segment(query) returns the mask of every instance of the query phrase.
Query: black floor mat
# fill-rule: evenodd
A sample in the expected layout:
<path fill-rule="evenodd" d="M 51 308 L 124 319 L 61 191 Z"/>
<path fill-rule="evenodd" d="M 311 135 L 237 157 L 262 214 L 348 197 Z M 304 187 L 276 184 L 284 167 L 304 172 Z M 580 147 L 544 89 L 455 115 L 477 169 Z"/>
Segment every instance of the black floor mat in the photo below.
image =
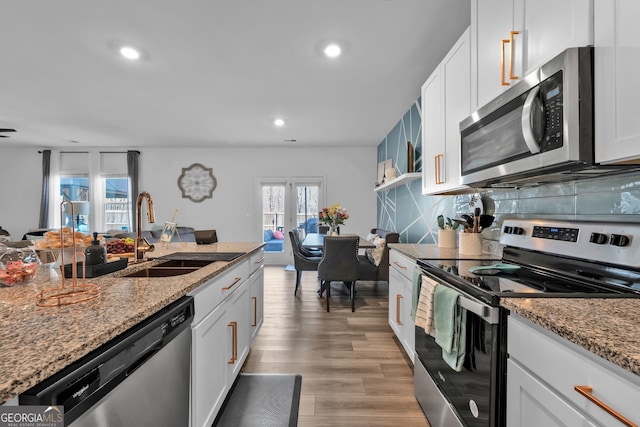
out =
<path fill-rule="evenodd" d="M 240 373 L 237 380 L 227 398 L 213 426 L 218 427 L 293 427 L 297 425 L 302 375 L 268 374 L 248 374 Z"/>

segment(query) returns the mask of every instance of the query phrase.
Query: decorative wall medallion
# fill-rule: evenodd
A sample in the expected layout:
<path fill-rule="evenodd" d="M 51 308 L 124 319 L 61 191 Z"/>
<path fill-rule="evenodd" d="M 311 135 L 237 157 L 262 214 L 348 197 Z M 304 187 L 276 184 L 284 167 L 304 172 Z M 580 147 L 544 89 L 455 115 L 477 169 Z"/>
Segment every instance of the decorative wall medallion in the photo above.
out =
<path fill-rule="evenodd" d="M 206 198 L 210 198 L 217 185 L 217 181 L 212 172 L 212 168 L 207 168 L 200 164 L 196 163 L 186 168 L 182 168 L 182 173 L 178 179 L 178 185 L 182 192 L 182 198 L 188 198 L 194 202 L 200 202 Z"/>

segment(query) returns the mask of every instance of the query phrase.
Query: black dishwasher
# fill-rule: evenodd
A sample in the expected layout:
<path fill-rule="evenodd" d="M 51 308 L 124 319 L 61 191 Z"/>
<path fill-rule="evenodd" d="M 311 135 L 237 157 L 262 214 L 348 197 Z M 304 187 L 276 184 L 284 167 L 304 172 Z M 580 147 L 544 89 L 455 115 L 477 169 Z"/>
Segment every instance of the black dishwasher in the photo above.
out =
<path fill-rule="evenodd" d="M 191 324 L 194 312 L 193 297 L 185 296 L 51 377 L 42 382 L 19 396 L 19 405 L 64 405 L 65 426 L 107 426 L 111 427 L 140 426 L 189 426 L 189 390 L 191 343 Z"/>

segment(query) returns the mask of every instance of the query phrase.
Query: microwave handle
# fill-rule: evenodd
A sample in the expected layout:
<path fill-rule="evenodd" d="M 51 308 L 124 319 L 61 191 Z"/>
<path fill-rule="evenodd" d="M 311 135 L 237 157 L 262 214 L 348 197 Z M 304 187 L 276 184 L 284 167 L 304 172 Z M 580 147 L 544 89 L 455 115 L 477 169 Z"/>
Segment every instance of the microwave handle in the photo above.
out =
<path fill-rule="evenodd" d="M 536 85 L 528 94 L 523 107 L 521 119 L 521 124 L 524 140 L 529 150 L 533 154 L 540 153 L 540 146 L 534 135 L 534 132 L 532 120 L 532 114 L 534 114 L 534 110 L 539 102 L 536 102 L 540 87 Z"/>

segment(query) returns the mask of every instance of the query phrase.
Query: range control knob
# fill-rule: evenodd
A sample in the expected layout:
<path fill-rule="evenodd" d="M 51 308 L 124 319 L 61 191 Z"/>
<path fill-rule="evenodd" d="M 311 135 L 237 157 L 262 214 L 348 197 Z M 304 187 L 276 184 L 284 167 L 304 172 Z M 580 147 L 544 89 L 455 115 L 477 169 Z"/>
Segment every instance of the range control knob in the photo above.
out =
<path fill-rule="evenodd" d="M 590 240 L 588 240 L 592 243 L 599 244 L 606 244 L 608 241 L 608 237 L 606 234 L 593 232 L 592 234 L 591 232 Z"/>
<path fill-rule="evenodd" d="M 520 235 L 524 235 L 525 234 L 525 230 L 523 228 L 519 227 L 513 227 L 512 234 Z"/>
<path fill-rule="evenodd" d="M 623 247 L 624 246 L 628 246 L 630 242 L 630 240 L 629 236 L 625 235 L 616 234 L 612 234 L 611 237 L 610 243 L 611 245 Z"/>

